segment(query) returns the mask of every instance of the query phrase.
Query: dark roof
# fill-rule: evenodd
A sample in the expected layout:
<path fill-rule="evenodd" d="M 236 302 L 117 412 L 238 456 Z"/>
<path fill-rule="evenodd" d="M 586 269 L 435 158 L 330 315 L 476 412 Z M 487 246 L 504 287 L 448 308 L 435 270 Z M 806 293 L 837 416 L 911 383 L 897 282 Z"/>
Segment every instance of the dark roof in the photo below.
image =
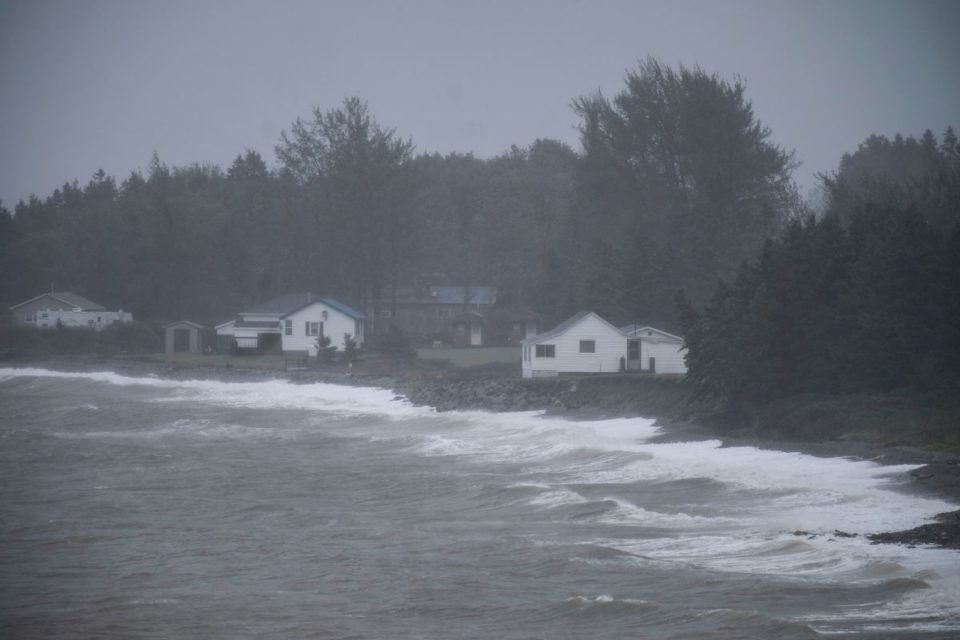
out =
<path fill-rule="evenodd" d="M 456 324 L 479 322 L 484 325 L 486 321 L 483 315 L 474 311 L 466 311 L 468 312 L 460 313 L 451 319 L 451 323 Z"/>
<path fill-rule="evenodd" d="M 299 309 L 304 307 L 312 302 L 320 300 L 320 296 L 310 293 L 292 293 L 277 297 L 257 305 L 242 312 L 246 314 L 274 314 L 285 315 Z"/>
<path fill-rule="evenodd" d="M 276 314 L 282 317 L 298 311 L 315 302 L 320 302 L 355 319 L 365 319 L 364 314 L 351 307 L 332 298 L 324 297 L 310 293 L 293 293 L 278 297 L 255 306 L 242 312 L 244 314 Z"/>
<path fill-rule="evenodd" d="M 200 329 L 204 329 L 205 326 L 195 322 L 188 320 L 179 320 L 165 324 L 162 328 L 166 329 L 178 325 L 188 325 L 194 328 Z"/>
<path fill-rule="evenodd" d="M 408 287 L 397 287 L 395 294 L 388 289 L 384 289 L 381 296 L 382 301 L 391 303 L 395 300 L 397 304 L 430 304 L 491 305 L 496 303 L 497 297 L 497 288 L 493 286 L 483 286 L 446 285 L 442 286 Z"/>
<path fill-rule="evenodd" d="M 361 312 L 355 309 L 332 298 L 323 298 L 319 301 L 349 316 L 359 320 L 365 319 L 365 315 Z"/>
<path fill-rule="evenodd" d="M 279 327 L 279 321 L 248 321 L 237 319 L 234 325 L 235 328 L 272 328 L 274 329 Z"/>
<path fill-rule="evenodd" d="M 90 300 L 71 292 L 48 292 L 40 295 L 18 304 L 10 307 L 11 310 L 37 300 L 46 296 L 54 298 L 70 308 L 79 308 L 84 311 L 105 311 L 106 308 Z"/>

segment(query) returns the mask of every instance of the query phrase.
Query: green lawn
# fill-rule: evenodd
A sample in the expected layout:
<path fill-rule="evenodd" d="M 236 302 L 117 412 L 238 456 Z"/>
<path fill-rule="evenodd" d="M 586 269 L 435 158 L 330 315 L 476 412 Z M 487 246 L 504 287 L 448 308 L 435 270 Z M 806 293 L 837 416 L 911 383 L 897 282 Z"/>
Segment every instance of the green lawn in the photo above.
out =
<path fill-rule="evenodd" d="M 442 348 L 438 349 L 424 348 L 416 350 L 422 360 L 447 360 L 459 367 L 464 367 L 494 363 L 519 364 L 521 355 L 520 346 L 511 347 L 483 347 L 461 348 Z"/>

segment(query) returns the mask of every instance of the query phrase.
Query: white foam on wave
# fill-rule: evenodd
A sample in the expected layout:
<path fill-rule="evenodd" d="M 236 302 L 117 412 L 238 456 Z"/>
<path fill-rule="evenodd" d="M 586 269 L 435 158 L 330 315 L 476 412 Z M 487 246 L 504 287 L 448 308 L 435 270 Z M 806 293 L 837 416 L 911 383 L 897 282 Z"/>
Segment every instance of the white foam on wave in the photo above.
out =
<path fill-rule="evenodd" d="M 413 406 L 409 402 L 398 400 L 393 392 L 382 388 L 349 386 L 324 383 L 297 384 L 284 380 L 272 380 L 253 382 L 225 382 L 209 380 L 174 380 L 150 377 L 133 377 L 110 372 L 65 372 L 34 368 L 0 368 L 0 380 L 18 377 L 63 378 L 81 379 L 121 386 L 136 386 L 171 390 L 174 394 L 154 399 L 155 402 L 169 403 L 193 401 L 231 407 L 255 409 L 295 409 L 321 411 L 345 416 L 370 415 L 400 419 L 424 416 L 435 412 L 431 408 Z"/>
<path fill-rule="evenodd" d="M 195 440 L 268 439 L 280 439 L 290 435 L 288 431 L 281 431 L 270 428 L 221 423 L 207 419 L 179 419 L 174 421 L 148 428 L 105 430 L 86 432 L 57 432 L 52 435 L 62 439 L 149 440 L 158 440 L 172 437 L 176 438 L 187 437 Z"/>

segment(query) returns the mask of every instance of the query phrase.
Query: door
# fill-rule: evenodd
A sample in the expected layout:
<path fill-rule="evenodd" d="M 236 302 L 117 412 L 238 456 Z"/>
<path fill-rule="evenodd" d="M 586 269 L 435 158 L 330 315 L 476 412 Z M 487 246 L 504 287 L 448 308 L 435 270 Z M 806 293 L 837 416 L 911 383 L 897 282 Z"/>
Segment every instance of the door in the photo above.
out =
<path fill-rule="evenodd" d="M 630 370 L 640 370 L 640 340 L 628 340 L 628 346 L 627 369 Z"/>
<path fill-rule="evenodd" d="M 470 324 L 470 346 L 480 346 L 482 343 L 482 326 L 479 324 Z"/>
<path fill-rule="evenodd" d="M 174 329 L 173 342 L 173 352 L 188 352 L 190 349 L 190 333 L 189 329 L 181 328 Z"/>

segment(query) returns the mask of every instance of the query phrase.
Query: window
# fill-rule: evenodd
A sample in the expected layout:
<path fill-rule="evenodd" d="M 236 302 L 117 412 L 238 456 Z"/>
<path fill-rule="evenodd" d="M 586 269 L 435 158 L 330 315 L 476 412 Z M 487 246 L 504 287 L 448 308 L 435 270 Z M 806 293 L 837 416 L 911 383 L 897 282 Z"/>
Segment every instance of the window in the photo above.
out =
<path fill-rule="evenodd" d="M 26 314 L 24 317 L 24 322 L 31 323 L 36 321 L 36 318 L 34 314 L 30 313 L 31 314 Z"/>
<path fill-rule="evenodd" d="M 580 340 L 579 343 L 579 349 L 580 353 L 595 353 L 595 340 Z"/>
<path fill-rule="evenodd" d="M 545 358 L 555 358 L 555 345 L 551 344 L 536 344 L 535 347 L 535 356 Z"/>
<path fill-rule="evenodd" d="M 320 336 L 320 327 L 322 323 L 318 322 L 307 321 L 305 324 L 305 335 L 310 336 Z"/>
<path fill-rule="evenodd" d="M 390 309 L 382 309 L 380 313 L 381 318 L 388 319 L 392 317 L 392 314 Z"/>
<path fill-rule="evenodd" d="M 439 318 L 443 318 L 447 317 L 448 313 L 448 310 L 444 309 L 438 309 L 437 312 Z"/>
<path fill-rule="evenodd" d="M 284 334 L 289 336 L 293 334 L 293 325 L 292 320 L 284 320 Z"/>

